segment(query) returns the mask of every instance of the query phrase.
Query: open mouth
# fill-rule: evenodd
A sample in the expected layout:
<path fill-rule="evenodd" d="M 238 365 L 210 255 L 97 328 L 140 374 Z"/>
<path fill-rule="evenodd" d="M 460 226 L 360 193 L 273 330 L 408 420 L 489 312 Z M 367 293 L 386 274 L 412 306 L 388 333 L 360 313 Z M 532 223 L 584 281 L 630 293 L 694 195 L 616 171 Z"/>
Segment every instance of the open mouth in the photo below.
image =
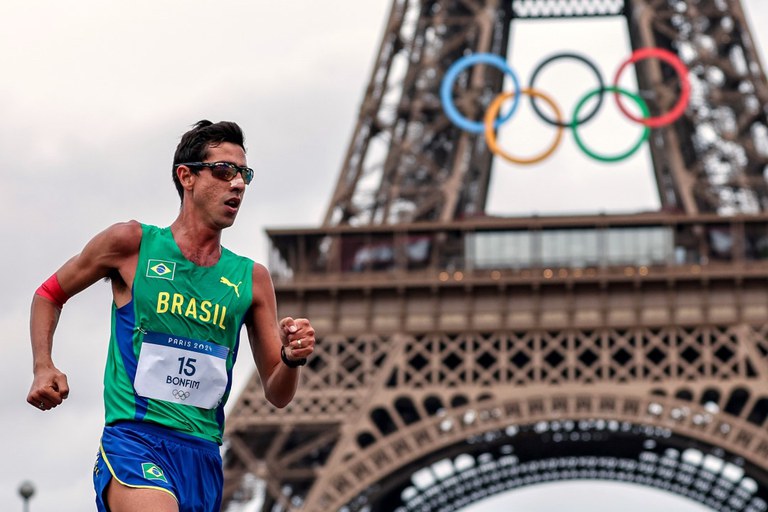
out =
<path fill-rule="evenodd" d="M 225 202 L 226 205 L 232 208 L 237 209 L 239 206 L 241 201 L 237 198 L 231 198 Z"/>

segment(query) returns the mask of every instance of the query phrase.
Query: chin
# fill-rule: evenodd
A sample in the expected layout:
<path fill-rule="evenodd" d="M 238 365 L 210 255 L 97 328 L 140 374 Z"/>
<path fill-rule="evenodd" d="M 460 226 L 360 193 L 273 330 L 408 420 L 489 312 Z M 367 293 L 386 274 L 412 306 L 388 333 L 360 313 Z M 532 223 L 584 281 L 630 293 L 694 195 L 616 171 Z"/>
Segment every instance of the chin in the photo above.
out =
<path fill-rule="evenodd" d="M 227 217 L 220 219 L 218 223 L 217 221 L 218 226 L 220 229 L 224 229 L 230 227 L 234 224 L 235 220 L 235 216 L 231 216 L 233 217 Z"/>

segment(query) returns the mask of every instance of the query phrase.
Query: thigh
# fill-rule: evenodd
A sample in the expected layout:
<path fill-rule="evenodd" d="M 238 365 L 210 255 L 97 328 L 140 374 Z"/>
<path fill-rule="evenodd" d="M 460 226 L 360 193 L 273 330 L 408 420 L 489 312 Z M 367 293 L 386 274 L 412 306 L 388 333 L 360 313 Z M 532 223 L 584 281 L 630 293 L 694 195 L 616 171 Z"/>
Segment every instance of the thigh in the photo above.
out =
<path fill-rule="evenodd" d="M 179 510 L 178 503 L 179 498 L 178 489 L 169 473 L 171 464 L 158 441 L 151 436 L 128 430 L 106 427 L 103 433 L 93 475 L 98 512 L 113 512 L 117 510 L 141 510 L 141 508 L 121 508 L 121 504 L 145 499 L 145 496 L 159 496 L 156 500 L 160 503 L 172 503 L 174 507 L 169 509 L 163 508 L 157 510 Z M 151 507 L 143 510 L 156 510 Z M 135 493 L 127 491 L 142 491 Z"/>
<path fill-rule="evenodd" d="M 112 478 L 107 488 L 106 495 L 106 499 L 110 512 L 178 512 L 179 508 L 175 499 L 169 493 L 154 489 L 135 488 L 124 486 Z"/>
<path fill-rule="evenodd" d="M 221 496 L 223 484 L 222 463 L 218 446 L 211 443 L 202 443 L 195 439 L 181 438 L 176 434 L 138 425 L 105 427 L 94 471 L 97 508 L 100 512 L 132 512 L 136 511 L 181 512 L 205 512 L 218 511 L 221 506 Z"/>

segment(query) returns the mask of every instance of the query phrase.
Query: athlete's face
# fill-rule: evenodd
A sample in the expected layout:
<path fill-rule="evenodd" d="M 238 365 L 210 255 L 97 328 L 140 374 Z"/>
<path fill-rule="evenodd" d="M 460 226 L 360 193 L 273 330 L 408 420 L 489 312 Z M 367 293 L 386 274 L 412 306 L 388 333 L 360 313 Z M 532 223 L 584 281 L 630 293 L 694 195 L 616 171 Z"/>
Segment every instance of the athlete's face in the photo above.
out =
<path fill-rule="evenodd" d="M 242 174 L 237 173 L 231 181 L 216 178 L 208 168 L 200 168 L 196 173 L 194 186 L 191 194 L 195 207 L 200 209 L 203 213 L 204 217 L 216 227 L 222 229 L 231 226 L 234 222 L 243 198 L 246 186 Z M 223 143 L 217 146 L 209 147 L 204 162 L 228 162 L 243 167 L 247 166 L 245 153 L 242 147 L 231 143 Z"/>

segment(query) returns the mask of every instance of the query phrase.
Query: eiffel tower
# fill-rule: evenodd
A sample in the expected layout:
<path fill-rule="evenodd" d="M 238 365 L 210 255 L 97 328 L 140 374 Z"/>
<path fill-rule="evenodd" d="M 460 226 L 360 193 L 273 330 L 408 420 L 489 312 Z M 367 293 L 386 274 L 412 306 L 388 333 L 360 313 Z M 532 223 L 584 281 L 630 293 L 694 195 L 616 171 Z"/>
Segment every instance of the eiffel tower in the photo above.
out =
<path fill-rule="evenodd" d="M 393 0 L 369 83 L 327 212 L 321 227 L 267 230 L 275 256 L 271 264 L 281 313 L 310 317 L 319 335 L 316 354 L 301 374 L 300 390 L 291 405 L 278 411 L 267 403 L 257 376 L 253 376 L 229 415 L 226 433 L 224 510 L 235 512 L 259 499 L 261 511 L 452 511 L 508 490 L 549 482 L 580 479 L 626 482 L 667 491 L 721 511 L 768 511 L 768 198 L 765 173 L 768 162 L 768 86 L 739 0 Z M 693 95 L 682 118 L 653 130 L 648 145 L 661 205 L 660 211 L 631 214 L 517 217 L 492 217 L 485 213 L 493 156 L 482 135 L 463 131 L 446 117 L 438 91 L 450 66 L 469 52 L 506 56 L 511 29 L 518 20 L 623 16 L 633 48 L 659 47 L 680 56 L 686 62 Z M 502 91 L 503 77 L 493 66 L 476 65 L 457 78 L 452 93 L 464 116 L 481 120 L 490 100 Z M 669 110 L 680 95 L 680 78 L 659 59 L 636 62 L 638 89 L 655 117 Z"/>

